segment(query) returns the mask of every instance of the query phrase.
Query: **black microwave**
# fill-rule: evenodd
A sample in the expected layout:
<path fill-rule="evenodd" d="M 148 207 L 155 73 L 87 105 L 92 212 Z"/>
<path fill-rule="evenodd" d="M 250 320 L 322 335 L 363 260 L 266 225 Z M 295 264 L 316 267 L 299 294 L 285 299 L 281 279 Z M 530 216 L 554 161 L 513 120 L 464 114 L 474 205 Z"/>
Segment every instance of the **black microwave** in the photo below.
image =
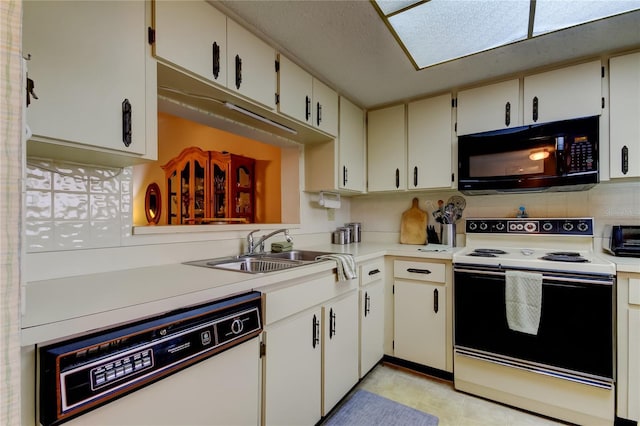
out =
<path fill-rule="evenodd" d="M 510 129 L 458 136 L 458 190 L 469 195 L 505 192 L 577 191 L 589 189 L 599 182 L 598 160 L 599 156 L 599 116 L 590 117 L 542 124 L 529 125 Z"/>

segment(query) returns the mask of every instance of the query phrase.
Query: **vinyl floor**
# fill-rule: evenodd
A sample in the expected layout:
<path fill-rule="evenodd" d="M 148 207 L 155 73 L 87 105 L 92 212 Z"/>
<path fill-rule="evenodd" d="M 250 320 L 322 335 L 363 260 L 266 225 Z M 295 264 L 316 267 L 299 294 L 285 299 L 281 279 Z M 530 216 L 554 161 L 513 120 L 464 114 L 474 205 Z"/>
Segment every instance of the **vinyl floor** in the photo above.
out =
<path fill-rule="evenodd" d="M 397 367 L 389 364 L 379 364 L 360 382 L 356 389 L 364 389 L 400 403 L 434 415 L 439 418 L 439 426 L 529 426 L 538 425 L 543 426 L 562 425 L 566 424 L 557 421 L 467 394 L 455 390 L 452 382 L 442 380 Z"/>

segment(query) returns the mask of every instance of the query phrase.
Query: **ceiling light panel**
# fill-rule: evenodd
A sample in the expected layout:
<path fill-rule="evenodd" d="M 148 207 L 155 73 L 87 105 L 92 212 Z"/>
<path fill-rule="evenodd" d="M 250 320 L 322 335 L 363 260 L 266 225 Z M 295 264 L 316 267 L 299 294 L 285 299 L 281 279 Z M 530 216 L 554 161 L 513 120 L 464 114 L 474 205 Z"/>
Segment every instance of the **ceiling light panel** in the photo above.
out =
<path fill-rule="evenodd" d="M 392 14 L 400 10 L 405 9 L 411 6 L 425 1 L 423 0 L 377 0 L 376 2 L 383 14 L 387 16 Z"/>
<path fill-rule="evenodd" d="M 640 8 L 640 0 L 635 0 L 536 0 L 535 13 L 533 32 L 534 36 L 566 28 L 635 10 Z"/>
<path fill-rule="evenodd" d="M 527 38 L 530 0 L 432 0 L 388 17 L 388 21 L 419 69 L 491 49 Z"/>

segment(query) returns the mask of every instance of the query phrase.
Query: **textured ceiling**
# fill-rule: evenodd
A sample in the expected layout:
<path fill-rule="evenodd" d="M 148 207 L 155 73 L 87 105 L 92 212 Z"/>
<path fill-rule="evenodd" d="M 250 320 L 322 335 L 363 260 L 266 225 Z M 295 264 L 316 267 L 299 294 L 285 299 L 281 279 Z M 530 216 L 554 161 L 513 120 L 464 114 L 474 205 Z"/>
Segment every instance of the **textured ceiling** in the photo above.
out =
<path fill-rule="evenodd" d="M 270 44 L 352 101 L 367 109 L 501 78 L 537 68 L 636 48 L 640 48 L 640 11 L 618 16 L 503 47 L 418 71 L 413 66 L 369 1 L 313 0 L 278 0 L 244 1 L 234 0 L 210 2 L 229 16 L 247 27 Z"/>

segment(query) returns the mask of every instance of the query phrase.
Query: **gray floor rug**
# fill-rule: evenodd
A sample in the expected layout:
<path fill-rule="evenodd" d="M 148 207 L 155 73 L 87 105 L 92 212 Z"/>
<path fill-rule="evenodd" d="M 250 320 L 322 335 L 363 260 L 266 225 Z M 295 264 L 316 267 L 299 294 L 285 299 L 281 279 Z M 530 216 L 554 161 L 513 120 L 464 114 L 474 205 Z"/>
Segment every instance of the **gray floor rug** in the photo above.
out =
<path fill-rule="evenodd" d="M 398 425 L 425 426 L 437 426 L 439 421 L 437 417 L 396 402 L 364 390 L 357 390 L 354 394 L 337 409 L 323 424 L 323 426 L 350 426 L 363 425 L 370 426 L 377 425 L 381 426 Z"/>

